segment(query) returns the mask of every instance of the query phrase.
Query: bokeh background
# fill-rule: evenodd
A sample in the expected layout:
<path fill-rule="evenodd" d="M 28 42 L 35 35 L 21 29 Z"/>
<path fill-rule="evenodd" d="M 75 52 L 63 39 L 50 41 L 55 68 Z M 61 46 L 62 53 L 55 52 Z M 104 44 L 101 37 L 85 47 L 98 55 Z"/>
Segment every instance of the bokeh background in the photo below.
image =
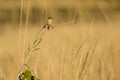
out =
<path fill-rule="evenodd" d="M 114 21 L 115 19 L 115 21 L 119 19 L 118 16 L 119 18 L 120 9 L 120 5 L 119 7 L 120 1 L 118 0 L 60 0 L 50 0 L 52 1 L 44 0 L 33 0 L 35 1 L 24 0 L 22 6 L 23 4 L 23 10 L 22 19 L 25 24 L 27 12 L 28 11 L 28 7 L 30 8 L 29 11 L 29 23 L 35 25 L 40 24 L 40 23 L 45 21 L 47 16 L 52 16 L 56 22 L 60 23 L 63 22 L 69 22 L 75 19 L 76 22 L 83 22 L 81 21 L 89 22 L 93 16 L 96 16 L 96 22 L 106 22 L 108 19 Z M 19 24 L 20 20 L 21 4 L 21 0 L 1 0 L 0 3 L 1 3 L 0 8 L 0 25 L 5 26 L 3 25 L 11 24 L 16 25 L 14 24 Z"/>
<path fill-rule="evenodd" d="M 33 42 L 36 35 L 46 22 L 48 16 L 53 16 L 53 23 L 54 29 L 50 30 L 42 37 L 43 39 L 39 46 L 40 50 L 32 54 L 28 62 L 28 65 L 32 70 L 35 74 L 37 76 L 42 80 L 120 80 L 120 62 L 119 64 L 120 58 L 120 31 L 119 33 L 120 27 L 120 0 L 0 0 L 0 80 L 15 80 L 16 76 L 24 61 L 27 55 L 28 47 Z M 78 50 L 80 51 L 73 61 L 73 59 Z M 79 47 L 83 44 L 81 48 Z"/>

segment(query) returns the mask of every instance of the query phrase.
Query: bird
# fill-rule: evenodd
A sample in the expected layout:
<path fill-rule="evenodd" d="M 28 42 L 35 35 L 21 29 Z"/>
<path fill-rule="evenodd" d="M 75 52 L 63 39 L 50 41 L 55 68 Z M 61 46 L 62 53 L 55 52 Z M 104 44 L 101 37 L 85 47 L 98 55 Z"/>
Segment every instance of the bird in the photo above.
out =
<path fill-rule="evenodd" d="M 52 25 L 53 19 L 50 15 L 47 20 L 45 25 L 42 27 L 45 28 L 48 30 L 54 27 Z"/>

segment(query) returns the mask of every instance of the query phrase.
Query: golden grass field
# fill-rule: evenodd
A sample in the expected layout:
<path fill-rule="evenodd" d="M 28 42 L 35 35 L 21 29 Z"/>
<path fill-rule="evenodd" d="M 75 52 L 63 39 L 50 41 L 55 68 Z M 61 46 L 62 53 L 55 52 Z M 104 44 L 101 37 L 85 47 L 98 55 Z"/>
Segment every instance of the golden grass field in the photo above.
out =
<path fill-rule="evenodd" d="M 87 1 L 81 0 L 63 0 L 65 1 L 57 0 L 18 0 L 20 1 L 14 0 L 1 0 L 0 11 L 0 80 L 21 80 L 17 78 L 27 69 L 30 69 L 33 75 L 41 80 L 120 80 L 120 65 L 119 60 L 120 62 L 120 34 L 119 30 L 120 20 L 120 9 L 119 5 L 120 1 L 116 0 L 85 0 Z M 47 30 L 42 37 L 38 36 L 36 40 L 36 34 L 40 31 L 44 24 L 43 24 L 48 16 L 53 16 L 53 21 L 54 29 Z M 21 79 L 24 80 L 30 80 L 28 79 Z M 41 33 L 38 35 L 42 35 L 42 31 Z M 42 38 L 42 40 L 38 41 Z M 38 50 L 36 49 L 41 48 Z"/>
<path fill-rule="evenodd" d="M 37 76 L 42 80 L 120 80 L 120 62 L 119 64 L 120 58 L 120 40 L 119 23 L 112 23 L 112 21 L 109 25 L 108 23 L 102 24 L 95 24 L 93 23 L 92 25 L 83 23 L 84 24 L 66 24 L 56 25 L 54 29 L 47 31 L 42 38 L 43 39 L 41 43 L 39 45 L 40 50 L 36 51 L 31 55 L 27 64 L 36 75 Z M 22 65 L 26 55 L 27 55 L 28 45 L 32 43 L 36 34 L 39 30 L 42 27 L 38 26 L 34 26 L 30 25 L 28 28 L 26 36 L 24 40 L 24 29 L 21 29 L 21 37 L 19 34 L 19 29 L 14 27 L 15 28 L 10 28 L 9 25 L 4 29 L 4 31 L 0 33 L 0 80 L 2 80 L 2 76 L 5 80 L 13 80 L 16 78 L 18 71 Z"/>

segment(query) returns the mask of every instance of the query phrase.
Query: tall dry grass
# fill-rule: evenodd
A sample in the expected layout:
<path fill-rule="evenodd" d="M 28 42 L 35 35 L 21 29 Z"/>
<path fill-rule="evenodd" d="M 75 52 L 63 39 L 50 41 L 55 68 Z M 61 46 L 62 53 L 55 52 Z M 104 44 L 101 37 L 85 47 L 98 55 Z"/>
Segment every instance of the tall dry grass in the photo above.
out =
<path fill-rule="evenodd" d="M 31 55 L 27 64 L 40 79 L 45 80 L 69 80 L 104 80 L 108 79 L 115 80 L 119 80 L 119 65 L 119 48 L 120 50 L 119 41 L 119 28 L 117 25 L 113 30 L 112 26 L 100 25 L 92 25 L 91 30 L 92 28 L 90 36 L 86 39 L 88 35 L 88 33 L 89 25 L 83 25 L 77 24 L 79 25 L 73 24 L 75 25 L 61 25 L 61 27 L 57 27 L 53 30 L 48 31 L 45 35 L 44 34 L 43 40 L 39 46 L 40 50 L 32 54 Z M 11 29 L 9 29 L 0 40 L 1 43 L 0 48 L 1 48 L 0 53 L 0 71 L 1 69 L 0 75 L 6 79 L 6 78 L 9 80 L 13 80 L 15 77 L 17 73 L 20 68 L 22 62 L 21 59 L 22 56 L 17 56 L 21 54 L 19 53 L 18 52 L 18 47 L 16 38 L 18 38 L 17 34 L 16 36 L 17 30 L 16 32 Z M 36 31 L 39 29 L 35 28 L 29 28 L 28 33 L 27 43 L 26 44 L 33 42 L 33 38 L 35 37 Z M 25 46 L 25 52 L 27 52 L 27 49 L 28 45 Z M 77 52 L 77 56 L 75 56 L 76 54 Z"/>
<path fill-rule="evenodd" d="M 39 39 L 34 39 L 35 35 L 38 30 L 39 29 L 34 26 L 31 27 L 33 28 L 28 27 L 29 21 L 29 17 L 30 1 L 28 4 L 26 20 L 26 25 L 22 27 L 22 14 L 23 2 L 21 2 L 21 15 L 20 22 L 19 35 L 18 37 L 17 32 L 19 30 L 14 30 L 10 28 L 5 29 L 6 31 L 1 38 L 0 43 L 1 41 L 0 50 L 0 79 L 14 80 L 16 76 L 17 73 L 17 78 L 22 71 L 21 65 L 23 67 L 27 65 L 34 73 L 36 75 L 42 80 L 119 80 L 120 78 L 120 74 L 119 76 L 120 71 L 119 66 L 120 68 L 119 59 L 119 52 L 120 48 L 119 43 L 119 28 L 118 23 L 116 24 L 109 21 L 104 11 L 100 8 L 102 12 L 107 19 L 110 24 L 98 24 L 94 23 L 95 17 L 94 17 L 90 23 L 74 24 L 75 17 L 78 7 L 77 9 L 78 5 L 75 9 L 75 12 L 73 17 L 72 22 L 59 25 L 59 24 L 52 30 L 46 32 L 42 37 L 42 41 L 41 43 L 41 38 Z M 32 52 L 37 49 L 40 48 L 40 50 L 35 53 Z M 32 44 L 32 39 L 34 44 L 30 47 L 28 47 L 31 42 Z M 46 17 L 48 15 L 47 11 L 46 13 Z M 23 56 L 27 56 L 26 58 Z M 42 43 L 39 45 L 37 44 Z M 38 48 L 35 47 L 38 46 Z"/>

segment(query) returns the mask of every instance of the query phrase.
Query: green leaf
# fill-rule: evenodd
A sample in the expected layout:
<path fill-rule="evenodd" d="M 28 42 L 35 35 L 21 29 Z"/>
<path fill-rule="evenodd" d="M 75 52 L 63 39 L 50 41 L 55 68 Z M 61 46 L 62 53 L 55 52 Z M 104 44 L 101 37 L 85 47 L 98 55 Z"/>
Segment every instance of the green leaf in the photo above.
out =
<path fill-rule="evenodd" d="M 41 80 L 37 78 L 38 77 L 33 76 L 30 70 L 26 70 L 21 76 L 19 79 L 20 80 Z"/>
<path fill-rule="evenodd" d="M 24 73 L 23 79 L 21 80 L 31 80 L 32 75 L 30 70 L 26 70 Z"/>

